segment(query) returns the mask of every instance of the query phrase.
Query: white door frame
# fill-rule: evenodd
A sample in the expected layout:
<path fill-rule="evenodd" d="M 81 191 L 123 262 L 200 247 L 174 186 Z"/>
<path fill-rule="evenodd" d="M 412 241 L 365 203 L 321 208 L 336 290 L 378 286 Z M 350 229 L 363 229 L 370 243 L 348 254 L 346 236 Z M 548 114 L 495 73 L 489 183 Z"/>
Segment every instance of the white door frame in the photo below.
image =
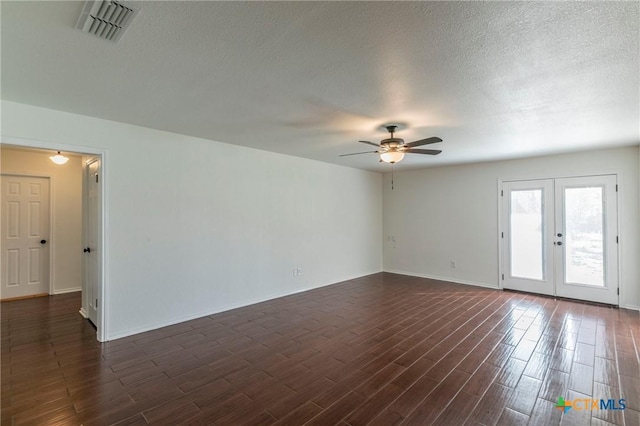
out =
<path fill-rule="evenodd" d="M 498 289 L 504 289 L 502 275 L 505 269 L 504 260 L 505 241 L 502 237 L 502 228 L 504 219 L 502 212 L 502 190 L 504 182 L 511 182 L 535 180 L 593 177 L 597 176 L 614 175 L 618 184 L 624 181 L 622 177 L 623 173 L 619 171 L 602 170 L 597 172 L 588 172 L 575 174 L 561 175 L 544 175 L 528 177 L 502 178 L 497 178 L 497 209 L 498 213 L 497 218 L 498 260 Z M 622 308 L 626 306 L 625 299 L 625 291 L 622 272 L 622 258 L 624 238 L 621 238 L 617 245 L 617 270 L 619 294 L 618 295 L 618 306 Z M 620 214 L 622 210 L 620 207 L 623 202 L 621 199 L 621 194 L 616 187 L 617 195 L 616 199 L 617 205 L 617 212 L 616 217 L 617 229 L 616 231 L 618 236 L 624 235 L 621 229 L 622 225 Z"/>
<path fill-rule="evenodd" d="M 98 292 L 100 299 L 97 328 L 97 340 L 103 342 L 107 340 L 108 332 L 108 317 L 107 315 L 109 303 L 107 294 L 109 263 L 108 240 L 109 236 L 106 230 L 106 223 L 108 223 L 108 212 L 109 196 L 107 180 L 108 172 L 108 150 L 100 148 L 67 144 L 6 136 L 2 135 L 0 141 L 4 144 L 33 148 L 45 149 L 52 151 L 64 151 L 82 154 L 92 155 L 100 158 L 102 178 L 99 182 L 101 197 L 102 197 L 100 205 L 101 215 L 101 221 L 99 230 L 101 247 L 99 260 L 102 266 L 98 286 Z"/>

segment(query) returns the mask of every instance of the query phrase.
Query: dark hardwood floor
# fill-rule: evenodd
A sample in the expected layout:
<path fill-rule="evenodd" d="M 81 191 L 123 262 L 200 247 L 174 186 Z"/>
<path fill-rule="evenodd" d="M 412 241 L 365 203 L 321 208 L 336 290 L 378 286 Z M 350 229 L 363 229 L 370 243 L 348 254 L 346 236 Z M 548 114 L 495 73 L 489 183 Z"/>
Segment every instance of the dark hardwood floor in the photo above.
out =
<path fill-rule="evenodd" d="M 425 425 L 429 424 L 640 425 L 640 320 L 637 312 L 510 292 L 504 292 L 383 273 L 246 307 L 102 344 L 95 341 L 95 330 L 79 315 L 80 293 L 4 303 L 2 309 L 2 424 L 72 425 L 137 424 L 318 425 Z M 559 399 L 626 399 L 626 410 L 562 410 L 555 407 Z"/>

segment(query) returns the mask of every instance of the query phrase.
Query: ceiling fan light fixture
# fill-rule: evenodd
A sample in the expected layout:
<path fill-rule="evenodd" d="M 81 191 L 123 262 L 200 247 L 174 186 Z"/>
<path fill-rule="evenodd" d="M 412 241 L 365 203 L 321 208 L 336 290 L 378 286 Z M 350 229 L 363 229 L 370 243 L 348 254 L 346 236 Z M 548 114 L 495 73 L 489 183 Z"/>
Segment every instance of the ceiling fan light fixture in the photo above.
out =
<path fill-rule="evenodd" d="M 400 151 L 387 151 L 389 152 L 384 152 L 380 154 L 380 159 L 385 162 L 393 164 L 402 161 L 405 155 L 405 153 Z"/>
<path fill-rule="evenodd" d="M 62 156 L 59 150 L 56 155 L 49 157 L 52 162 L 56 164 L 61 165 L 66 164 L 69 159 L 69 158 L 63 155 Z"/>

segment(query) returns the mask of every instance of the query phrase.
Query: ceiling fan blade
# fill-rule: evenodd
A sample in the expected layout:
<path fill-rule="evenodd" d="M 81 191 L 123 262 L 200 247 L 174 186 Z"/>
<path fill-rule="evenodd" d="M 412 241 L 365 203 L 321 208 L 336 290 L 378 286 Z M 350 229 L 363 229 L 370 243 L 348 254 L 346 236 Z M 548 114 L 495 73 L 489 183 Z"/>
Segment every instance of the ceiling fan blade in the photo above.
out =
<path fill-rule="evenodd" d="M 374 146 L 379 147 L 379 144 L 376 144 L 372 142 L 368 141 L 361 141 L 363 140 L 357 142 L 368 144 Z"/>
<path fill-rule="evenodd" d="M 403 152 L 408 153 L 424 154 L 431 155 L 437 155 L 441 153 L 443 151 L 439 150 L 417 149 L 408 149 Z"/>
<path fill-rule="evenodd" d="M 432 137 L 424 139 L 423 139 L 405 144 L 404 146 L 409 148 L 419 146 L 435 143 L 442 142 L 442 139 L 438 137 Z"/>
<path fill-rule="evenodd" d="M 366 152 L 362 152 L 346 154 L 339 155 L 339 157 L 349 156 L 354 155 L 366 154 L 371 153 L 378 153 L 378 151 L 368 151 Z"/>

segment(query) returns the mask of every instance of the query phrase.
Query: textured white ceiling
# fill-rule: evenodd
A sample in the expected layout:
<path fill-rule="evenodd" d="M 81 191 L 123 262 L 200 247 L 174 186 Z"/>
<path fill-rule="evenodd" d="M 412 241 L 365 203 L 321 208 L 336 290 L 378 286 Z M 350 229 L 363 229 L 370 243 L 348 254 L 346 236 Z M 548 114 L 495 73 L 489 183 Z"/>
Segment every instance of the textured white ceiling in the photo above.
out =
<path fill-rule="evenodd" d="M 435 135 L 445 142 L 427 147 L 445 151 L 439 156 L 408 155 L 398 167 L 403 169 L 517 157 L 640 143 L 639 2 L 135 2 L 142 9 L 120 42 L 113 44 L 73 29 L 83 2 L 1 2 L 2 99 L 20 102 L 370 170 L 388 170 L 373 154 L 338 158 L 339 154 L 368 150 L 358 139 L 378 140 L 386 136 L 377 128 L 385 122 L 406 122 L 410 127 L 396 135 L 408 141 Z"/>

